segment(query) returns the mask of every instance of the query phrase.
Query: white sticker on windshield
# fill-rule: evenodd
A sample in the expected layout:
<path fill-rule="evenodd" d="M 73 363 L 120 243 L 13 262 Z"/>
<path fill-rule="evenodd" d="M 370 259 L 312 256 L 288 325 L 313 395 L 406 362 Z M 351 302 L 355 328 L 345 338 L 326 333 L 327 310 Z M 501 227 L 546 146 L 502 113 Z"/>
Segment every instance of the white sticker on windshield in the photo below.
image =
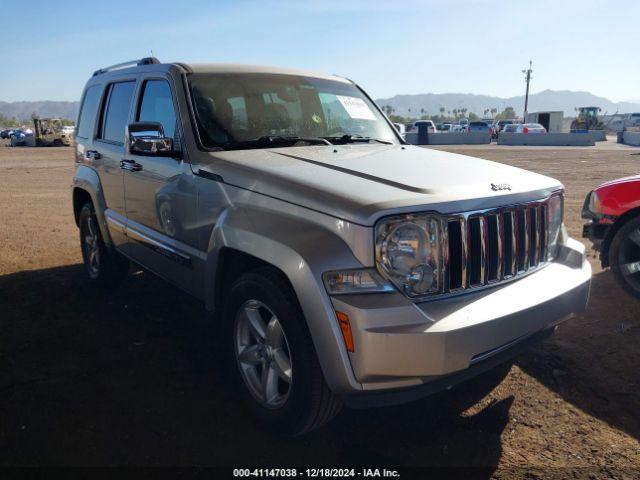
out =
<path fill-rule="evenodd" d="M 357 119 L 372 120 L 376 120 L 375 116 L 371 110 L 364 101 L 360 98 L 348 96 L 344 96 L 336 95 L 337 98 L 345 109 L 351 118 Z"/>

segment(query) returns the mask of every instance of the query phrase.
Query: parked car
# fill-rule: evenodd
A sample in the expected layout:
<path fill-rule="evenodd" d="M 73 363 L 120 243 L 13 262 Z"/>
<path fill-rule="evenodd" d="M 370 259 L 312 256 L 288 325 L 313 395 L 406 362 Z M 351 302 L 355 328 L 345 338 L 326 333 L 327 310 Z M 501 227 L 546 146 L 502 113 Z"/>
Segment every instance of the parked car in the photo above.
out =
<path fill-rule="evenodd" d="M 451 126 L 450 131 L 452 133 L 462 133 L 466 131 L 466 127 L 459 124 L 455 124 Z"/>
<path fill-rule="evenodd" d="M 248 410 L 262 422 L 282 432 L 299 433 L 314 429 L 336 415 L 342 406 L 367 407 L 407 402 L 447 388 L 505 362 L 529 344 L 551 334 L 559 322 L 586 308 L 592 274 L 581 243 L 569 238 L 563 226 L 563 186 L 558 180 L 497 163 L 404 144 L 384 114 L 355 83 L 342 77 L 271 67 L 178 63 L 164 64 L 151 58 L 97 70 L 85 85 L 77 125 L 72 200 L 87 281 L 111 289 L 126 277 L 130 261 L 139 264 L 204 302 L 218 338 L 222 361 Z"/>
<path fill-rule="evenodd" d="M 451 130 L 452 124 L 450 123 L 443 123 L 442 126 L 441 131 L 444 132 L 448 132 Z"/>
<path fill-rule="evenodd" d="M 629 125 L 632 126 L 640 126 L 640 113 L 633 113 L 629 115 Z"/>
<path fill-rule="evenodd" d="M 427 124 L 428 126 L 428 133 L 437 132 L 437 130 L 435 124 L 432 120 L 419 120 L 415 122 L 414 122 L 408 131 L 408 133 L 417 133 L 418 131 L 418 126 L 421 124 Z"/>
<path fill-rule="evenodd" d="M 507 124 L 503 126 L 502 132 L 507 133 L 517 133 L 519 124 Z"/>
<path fill-rule="evenodd" d="M 518 124 L 516 128 L 516 133 L 529 134 L 546 134 L 547 132 L 544 126 L 537 123 L 527 123 L 525 124 Z"/>
<path fill-rule="evenodd" d="M 9 139 L 14 132 L 14 129 L 5 129 L 1 131 L 0 132 L 0 138 L 5 139 Z"/>
<path fill-rule="evenodd" d="M 485 122 L 479 121 L 473 121 L 468 124 L 467 132 L 483 132 L 490 133 L 490 129 L 489 125 Z"/>
<path fill-rule="evenodd" d="M 510 119 L 508 119 L 504 120 L 499 120 L 493 124 L 493 138 L 497 138 L 500 132 L 504 130 L 505 126 L 510 125 L 517 124 L 516 120 Z"/>
<path fill-rule="evenodd" d="M 629 293 L 640 298 L 640 175 L 616 180 L 602 184 L 589 193 L 585 199 L 582 214 L 583 218 L 590 221 L 583 227 L 583 236 L 591 241 L 595 249 L 600 252 L 600 260 L 603 268 L 611 268 L 618 283 Z"/>
<path fill-rule="evenodd" d="M 33 136 L 33 130 L 29 128 L 25 129 L 18 129 L 14 130 L 10 136 L 11 140 L 11 146 L 24 146 L 29 144 L 29 138 Z"/>

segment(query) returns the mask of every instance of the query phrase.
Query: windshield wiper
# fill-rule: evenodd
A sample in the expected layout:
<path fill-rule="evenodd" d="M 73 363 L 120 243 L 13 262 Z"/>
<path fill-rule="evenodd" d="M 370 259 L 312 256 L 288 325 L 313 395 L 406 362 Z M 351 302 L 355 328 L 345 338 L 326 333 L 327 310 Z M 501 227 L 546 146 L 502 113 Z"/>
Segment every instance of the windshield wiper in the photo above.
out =
<path fill-rule="evenodd" d="M 331 142 L 327 138 L 313 137 L 287 136 L 280 135 L 265 135 L 257 138 L 234 142 L 230 142 L 230 147 L 262 147 L 271 145 L 294 144 L 298 142 L 313 143 L 318 144 L 331 145 Z"/>
<path fill-rule="evenodd" d="M 350 134 L 346 134 L 341 136 L 335 136 L 323 137 L 321 138 L 329 140 L 333 143 L 357 143 L 361 142 L 363 143 L 376 142 L 389 145 L 393 145 L 393 142 L 376 138 Z"/>

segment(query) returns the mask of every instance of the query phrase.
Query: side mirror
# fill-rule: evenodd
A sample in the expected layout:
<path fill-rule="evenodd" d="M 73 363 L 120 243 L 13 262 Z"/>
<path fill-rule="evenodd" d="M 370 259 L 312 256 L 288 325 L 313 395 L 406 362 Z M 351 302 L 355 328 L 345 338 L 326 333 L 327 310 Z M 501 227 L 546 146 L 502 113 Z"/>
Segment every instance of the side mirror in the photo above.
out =
<path fill-rule="evenodd" d="M 179 154 L 173 148 L 173 139 L 165 137 L 162 124 L 158 122 L 136 122 L 128 125 L 128 130 L 129 150 L 131 154 L 154 156 L 175 156 Z"/>

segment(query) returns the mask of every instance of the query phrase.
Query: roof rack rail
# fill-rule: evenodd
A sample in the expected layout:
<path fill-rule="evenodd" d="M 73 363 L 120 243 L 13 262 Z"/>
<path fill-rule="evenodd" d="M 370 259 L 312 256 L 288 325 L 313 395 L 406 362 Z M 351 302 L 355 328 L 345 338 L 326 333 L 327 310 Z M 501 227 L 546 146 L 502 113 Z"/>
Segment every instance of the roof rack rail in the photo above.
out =
<path fill-rule="evenodd" d="M 159 64 L 160 62 L 157 58 L 153 57 L 146 57 L 138 60 L 134 60 L 117 64 L 97 70 L 92 74 L 95 76 L 112 71 L 129 67 L 146 65 Z"/>

